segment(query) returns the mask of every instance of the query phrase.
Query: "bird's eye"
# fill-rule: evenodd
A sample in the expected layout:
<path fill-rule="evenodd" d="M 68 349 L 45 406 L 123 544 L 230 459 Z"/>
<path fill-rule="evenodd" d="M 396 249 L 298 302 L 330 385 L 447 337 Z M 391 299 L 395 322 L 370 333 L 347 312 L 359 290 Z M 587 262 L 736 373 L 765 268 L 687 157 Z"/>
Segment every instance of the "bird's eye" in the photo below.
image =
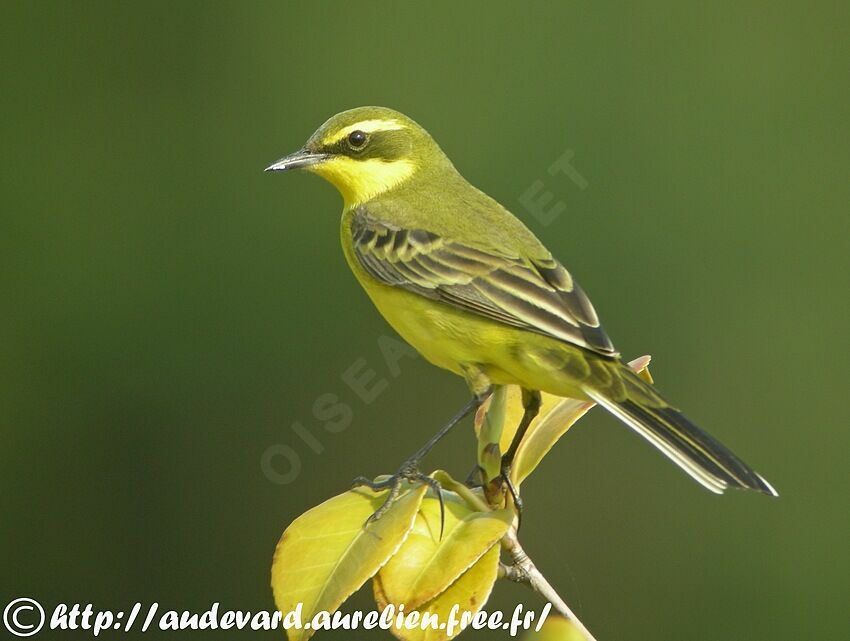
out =
<path fill-rule="evenodd" d="M 367 139 L 367 135 L 363 131 L 355 130 L 349 134 L 348 141 L 352 148 L 358 149 L 363 147 L 365 144 Z"/>

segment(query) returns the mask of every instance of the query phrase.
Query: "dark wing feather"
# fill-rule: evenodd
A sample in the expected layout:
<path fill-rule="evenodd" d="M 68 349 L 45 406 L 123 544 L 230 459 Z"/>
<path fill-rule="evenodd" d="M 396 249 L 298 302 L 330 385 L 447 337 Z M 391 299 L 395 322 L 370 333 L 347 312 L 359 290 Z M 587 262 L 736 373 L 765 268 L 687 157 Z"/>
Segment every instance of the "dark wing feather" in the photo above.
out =
<path fill-rule="evenodd" d="M 405 289 L 508 325 L 532 331 L 583 347 L 605 356 L 617 357 L 617 352 L 601 326 L 589 299 L 563 266 L 550 256 L 543 259 L 533 260 L 504 256 L 467 246 L 424 230 L 402 229 L 389 223 L 377 221 L 362 210 L 355 213 L 352 228 L 355 255 L 366 271 L 380 282 Z"/>

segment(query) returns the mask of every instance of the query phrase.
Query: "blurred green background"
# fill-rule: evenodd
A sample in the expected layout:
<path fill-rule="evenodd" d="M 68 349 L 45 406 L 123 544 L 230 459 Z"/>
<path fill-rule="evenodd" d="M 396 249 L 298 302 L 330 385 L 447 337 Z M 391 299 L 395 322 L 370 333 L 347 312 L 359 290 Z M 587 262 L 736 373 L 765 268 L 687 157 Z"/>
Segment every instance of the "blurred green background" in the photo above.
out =
<path fill-rule="evenodd" d="M 656 380 L 665 393 L 772 481 L 783 496 L 775 501 L 751 494 L 710 495 L 611 418 L 595 411 L 564 439 L 527 485 L 523 538 L 530 553 L 600 640 L 833 639 L 847 632 L 848 544 L 848 265 L 850 12 L 846 3 L 663 3 L 602 7 L 595 3 L 398 5 L 390 3 L 4 3 L 0 42 L 3 136 L 0 237 L 0 477 L 2 605 L 15 596 L 125 610 L 138 600 L 176 609 L 272 609 L 268 572 L 274 545 L 288 521 L 346 486 L 355 475 L 390 472 L 467 398 L 463 382 L 417 359 L 403 359 L 393 378 L 378 348 L 378 337 L 392 335 L 348 272 L 338 244 L 339 195 L 315 176 L 262 174 L 266 164 L 297 148 L 330 114 L 367 103 L 396 107 L 428 127 L 464 175 L 519 215 L 578 276 L 625 356 L 652 353 Z M 475 452 L 467 425 L 427 461 L 464 476 Z M 539 179 L 567 209 L 549 226 L 527 213 L 520 196 Z M 313 403 L 331 393 L 353 411 L 349 428 L 331 433 L 314 413 Z M 363 402 L 342 379 L 351 366 L 387 383 L 373 403 Z M 520 600 L 539 607 L 537 597 L 514 585 L 499 585 L 489 607 L 511 609 Z M 567 149 L 587 188 L 546 168 Z M 320 638 L 365 639 L 383 635 L 338 632 Z"/>

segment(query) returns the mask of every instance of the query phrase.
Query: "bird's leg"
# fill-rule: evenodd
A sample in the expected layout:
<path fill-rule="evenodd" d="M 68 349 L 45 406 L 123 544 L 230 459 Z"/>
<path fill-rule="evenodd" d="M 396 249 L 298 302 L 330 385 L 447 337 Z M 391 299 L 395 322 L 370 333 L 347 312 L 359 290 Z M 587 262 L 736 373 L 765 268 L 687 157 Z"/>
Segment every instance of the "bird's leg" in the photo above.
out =
<path fill-rule="evenodd" d="M 418 450 L 402 464 L 400 468 L 391 476 L 380 481 L 373 481 L 359 476 L 353 483 L 353 487 L 365 486 L 375 491 L 390 490 L 385 501 L 369 518 L 366 523 L 368 524 L 381 518 L 398 498 L 404 481 L 415 483 L 426 483 L 434 490 L 440 500 L 441 508 L 441 524 L 443 520 L 443 508 L 441 490 L 439 482 L 419 471 L 419 463 L 441 439 L 447 435 L 456 424 L 479 407 L 487 396 L 476 395 L 467 403 L 433 436 Z"/>
<path fill-rule="evenodd" d="M 501 458 L 501 476 L 507 488 L 510 493 L 516 509 L 519 522 L 521 522 L 523 504 L 517 489 L 510 477 L 511 470 L 514 458 L 519 447 L 530 425 L 539 412 L 541 405 L 541 397 L 540 392 L 522 388 L 522 401 L 524 409 L 524 413 L 507 452 Z"/>

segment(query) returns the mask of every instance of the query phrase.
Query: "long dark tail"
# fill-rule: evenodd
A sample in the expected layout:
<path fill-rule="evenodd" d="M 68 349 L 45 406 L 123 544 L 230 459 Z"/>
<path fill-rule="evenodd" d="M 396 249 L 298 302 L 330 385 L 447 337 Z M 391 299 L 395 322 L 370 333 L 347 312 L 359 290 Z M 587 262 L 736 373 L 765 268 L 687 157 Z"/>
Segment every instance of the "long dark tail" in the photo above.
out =
<path fill-rule="evenodd" d="M 719 494 L 728 488 L 750 489 L 772 496 L 779 496 L 774 488 L 763 478 L 727 448 L 693 423 L 678 410 L 666 404 L 650 385 L 624 366 L 619 372 L 623 386 L 617 386 L 619 394 L 612 394 L 611 388 L 603 390 L 588 388 L 584 391 L 595 401 L 647 440 L 697 481 L 711 491 Z"/>

